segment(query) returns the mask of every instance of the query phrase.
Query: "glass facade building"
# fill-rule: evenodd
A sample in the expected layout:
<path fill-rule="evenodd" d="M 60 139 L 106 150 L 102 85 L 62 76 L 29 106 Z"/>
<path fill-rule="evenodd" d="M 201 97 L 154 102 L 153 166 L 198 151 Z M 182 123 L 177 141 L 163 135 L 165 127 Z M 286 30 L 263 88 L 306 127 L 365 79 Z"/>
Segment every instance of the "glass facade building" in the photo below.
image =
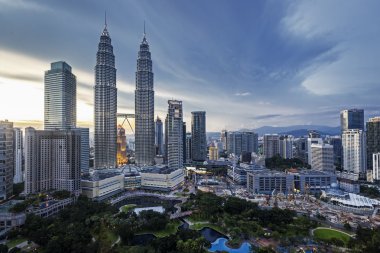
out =
<path fill-rule="evenodd" d="M 191 112 L 192 116 L 191 126 L 192 138 L 192 160 L 195 161 L 205 161 L 207 158 L 207 152 L 206 131 L 206 112 L 204 111 L 193 111 L 195 112 Z"/>

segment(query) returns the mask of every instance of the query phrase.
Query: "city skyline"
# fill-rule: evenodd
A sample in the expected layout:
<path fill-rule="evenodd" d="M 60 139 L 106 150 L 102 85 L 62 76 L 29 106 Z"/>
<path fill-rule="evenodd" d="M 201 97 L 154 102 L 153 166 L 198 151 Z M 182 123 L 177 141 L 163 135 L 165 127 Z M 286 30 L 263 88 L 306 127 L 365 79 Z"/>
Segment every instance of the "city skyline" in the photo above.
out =
<path fill-rule="evenodd" d="M 154 56 L 155 87 L 156 93 L 155 116 L 165 117 L 167 100 L 174 98 L 184 101 L 184 121 L 190 123 L 191 111 L 206 110 L 208 115 L 207 126 L 208 131 L 218 131 L 222 129 L 254 128 L 266 125 L 283 126 L 301 124 L 321 124 L 333 126 L 339 126 L 339 112 L 346 108 L 363 108 L 366 114 L 365 120 L 380 113 L 376 96 L 379 90 L 377 69 L 380 65 L 376 60 L 379 53 L 376 49 L 380 39 L 377 14 L 378 2 L 369 0 L 367 5 L 358 7 L 356 2 L 349 2 L 343 6 L 336 2 L 322 2 L 317 5 L 306 2 L 293 3 L 286 1 L 279 3 L 271 1 L 263 2 L 240 1 L 236 4 L 224 1 L 190 4 L 180 1 L 176 2 L 116 1 L 111 4 L 101 1 L 88 8 L 94 2 L 84 1 L 77 3 L 51 1 L 47 3 L 36 1 L 0 1 L 1 20 L 8 25 L 0 27 L 4 38 L 0 44 L 1 66 L 0 83 L 2 90 L 0 106 L 10 109 L 1 111 L 0 118 L 12 121 L 19 127 L 21 121 L 26 121 L 25 126 L 43 123 L 43 74 L 52 62 L 60 60 L 68 62 L 72 67 L 78 83 L 78 126 L 93 126 L 93 67 L 95 63 L 94 53 L 105 9 L 108 14 L 109 29 L 113 36 L 118 72 L 118 112 L 134 113 L 134 79 L 136 47 L 142 38 L 144 20 Z M 68 35 L 81 39 L 69 40 L 65 39 Z M 28 101 L 28 107 L 19 101 Z M 264 14 L 270 9 L 270 15 Z M 339 7 L 340 13 L 334 12 Z"/>

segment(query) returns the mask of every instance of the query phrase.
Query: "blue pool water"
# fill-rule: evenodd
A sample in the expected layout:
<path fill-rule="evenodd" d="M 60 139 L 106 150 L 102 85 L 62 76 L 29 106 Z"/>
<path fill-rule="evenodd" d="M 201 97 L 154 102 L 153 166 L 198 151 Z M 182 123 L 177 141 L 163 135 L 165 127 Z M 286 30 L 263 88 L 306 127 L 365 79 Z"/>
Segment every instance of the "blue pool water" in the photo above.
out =
<path fill-rule="evenodd" d="M 240 248 L 236 249 L 232 249 L 226 246 L 227 239 L 225 238 L 218 238 L 216 241 L 211 244 L 211 248 L 209 248 L 209 251 L 212 252 L 221 251 L 225 251 L 231 253 L 249 253 L 250 251 L 250 244 L 246 242 L 243 243 Z"/>

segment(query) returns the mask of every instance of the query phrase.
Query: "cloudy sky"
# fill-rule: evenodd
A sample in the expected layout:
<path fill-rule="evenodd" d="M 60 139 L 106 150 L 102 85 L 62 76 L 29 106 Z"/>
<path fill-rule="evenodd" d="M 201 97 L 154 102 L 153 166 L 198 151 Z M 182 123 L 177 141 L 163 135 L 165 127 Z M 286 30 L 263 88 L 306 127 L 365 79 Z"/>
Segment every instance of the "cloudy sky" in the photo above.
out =
<path fill-rule="evenodd" d="M 186 122 L 190 123 L 191 110 L 206 110 L 208 131 L 218 131 L 222 129 L 256 128 L 264 125 L 281 126 L 308 124 L 339 125 L 339 110 L 356 107 L 365 109 L 366 118 L 380 114 L 380 1 L 347 1 L 341 0 L 307 1 L 193 0 L 157 0 L 153 1 L 135 0 L 123 0 L 103 1 L 97 0 L 65 1 L 0 0 L 0 119 L 9 119 L 20 125 L 39 125 L 43 120 L 43 75 L 53 61 L 63 60 L 71 65 L 78 82 L 77 106 L 79 126 L 91 126 L 93 119 L 93 94 L 95 58 L 100 34 L 104 26 L 104 12 L 107 11 L 107 20 L 116 59 L 118 96 L 118 112 L 134 113 L 134 85 L 137 51 L 142 37 L 144 19 L 154 65 L 155 113 L 163 118 L 166 113 L 168 99 L 178 99 L 183 101 Z"/>

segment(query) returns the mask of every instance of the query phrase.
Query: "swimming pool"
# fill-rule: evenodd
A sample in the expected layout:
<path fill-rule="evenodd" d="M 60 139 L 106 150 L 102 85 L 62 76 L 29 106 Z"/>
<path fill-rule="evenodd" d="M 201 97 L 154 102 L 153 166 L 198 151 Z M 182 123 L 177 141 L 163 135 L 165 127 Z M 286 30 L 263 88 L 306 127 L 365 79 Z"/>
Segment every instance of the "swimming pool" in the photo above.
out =
<path fill-rule="evenodd" d="M 224 251 L 231 253 L 249 253 L 251 245 L 249 243 L 245 242 L 242 244 L 240 248 L 236 249 L 232 249 L 226 246 L 227 239 L 225 238 L 218 238 L 216 241 L 211 244 L 211 248 L 209 248 L 209 252 Z"/>

